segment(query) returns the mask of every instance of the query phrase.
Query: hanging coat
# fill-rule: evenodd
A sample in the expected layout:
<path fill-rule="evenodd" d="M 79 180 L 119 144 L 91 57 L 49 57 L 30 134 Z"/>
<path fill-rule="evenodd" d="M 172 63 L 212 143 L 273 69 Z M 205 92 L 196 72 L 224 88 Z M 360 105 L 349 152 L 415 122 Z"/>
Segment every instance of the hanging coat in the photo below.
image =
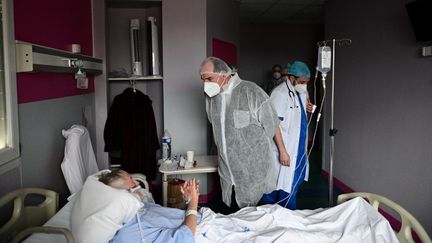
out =
<path fill-rule="evenodd" d="M 157 131 L 152 102 L 149 97 L 137 89 L 135 93 L 130 87 L 121 94 L 115 97 L 109 111 L 107 120 L 104 128 L 105 152 L 116 152 L 120 151 L 121 155 L 121 168 L 131 173 L 143 173 L 152 181 L 156 176 L 157 165 L 156 156 L 156 150 L 159 149 L 159 141 L 157 135 Z"/>
<path fill-rule="evenodd" d="M 276 87 L 272 92 L 270 98 L 279 118 L 282 137 L 285 147 L 290 157 L 290 166 L 281 166 L 279 159 L 279 152 L 275 143 L 273 143 L 273 151 L 275 158 L 276 175 L 278 179 L 277 184 L 277 189 L 281 189 L 289 193 L 291 192 L 296 165 L 298 154 L 301 120 L 302 108 L 299 99 L 300 98 L 304 108 L 307 103 L 307 97 L 304 95 L 299 95 L 289 81 L 285 81 Z M 306 165 L 305 180 L 308 181 L 309 167 L 308 162 Z M 307 146 L 305 146 L 305 150 L 304 152 L 307 160 Z M 300 170 L 304 168 L 296 168 Z"/>

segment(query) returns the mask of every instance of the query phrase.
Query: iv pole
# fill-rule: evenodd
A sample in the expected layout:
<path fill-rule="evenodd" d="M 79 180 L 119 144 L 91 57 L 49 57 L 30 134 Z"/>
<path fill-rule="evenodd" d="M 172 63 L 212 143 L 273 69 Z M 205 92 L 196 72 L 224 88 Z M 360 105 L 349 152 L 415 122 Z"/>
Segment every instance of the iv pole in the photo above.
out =
<path fill-rule="evenodd" d="M 331 107 L 330 128 L 329 132 L 330 138 L 330 150 L 329 173 L 329 184 L 328 199 L 328 203 L 329 207 L 333 207 L 333 175 L 334 153 L 334 138 L 338 130 L 334 126 L 334 86 L 335 80 L 334 76 L 335 72 L 335 52 L 336 42 L 340 46 L 346 45 L 350 45 L 353 40 L 345 38 L 337 40 L 335 39 L 321 41 L 317 43 L 319 47 L 327 45 L 327 43 L 332 42 L 332 74 L 331 97 Z"/>

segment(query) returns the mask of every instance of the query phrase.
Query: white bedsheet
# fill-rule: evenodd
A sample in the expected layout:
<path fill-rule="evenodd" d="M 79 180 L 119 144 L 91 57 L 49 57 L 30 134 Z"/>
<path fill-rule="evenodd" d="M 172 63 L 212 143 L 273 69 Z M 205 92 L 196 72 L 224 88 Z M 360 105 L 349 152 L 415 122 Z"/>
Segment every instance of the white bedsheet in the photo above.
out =
<path fill-rule="evenodd" d="M 195 236 L 196 242 L 222 242 L 226 243 L 235 242 L 282 242 L 286 243 L 293 242 L 297 243 L 308 242 L 313 243 L 342 242 L 353 243 L 357 242 L 362 243 L 374 243 L 399 242 L 386 219 L 361 198 L 355 198 L 340 205 L 327 209 L 305 210 L 288 210 L 277 205 L 268 205 L 245 208 L 234 214 L 228 215 L 216 214 L 208 208 L 201 208 L 203 214 Z M 58 213 L 45 224 L 49 226 L 64 227 L 70 229 L 70 219 L 72 202 L 68 202 Z M 34 234 L 23 242 L 26 243 L 62 243 L 66 241 L 62 235 L 50 234 Z"/>
<path fill-rule="evenodd" d="M 69 201 L 66 205 L 59 210 L 51 219 L 44 224 L 44 226 L 62 227 L 70 230 L 70 219 L 72 207 L 72 201 Z M 22 243 L 66 243 L 66 241 L 65 237 L 61 234 L 41 234 L 37 233 L 39 234 L 33 234 Z"/>
<path fill-rule="evenodd" d="M 215 213 L 209 209 L 202 208 L 203 216 L 201 223 L 197 226 L 197 231 L 195 237 L 197 242 L 285 242 L 283 243 L 293 242 L 297 243 L 308 242 L 312 243 L 341 242 L 353 243 L 357 242 L 362 243 L 375 242 L 379 243 L 394 242 L 398 241 L 388 221 L 382 216 L 365 201 L 361 198 L 356 198 L 345 203 L 328 209 L 306 210 L 288 210 L 277 205 L 268 205 L 257 207 L 249 207 L 227 216 Z"/>

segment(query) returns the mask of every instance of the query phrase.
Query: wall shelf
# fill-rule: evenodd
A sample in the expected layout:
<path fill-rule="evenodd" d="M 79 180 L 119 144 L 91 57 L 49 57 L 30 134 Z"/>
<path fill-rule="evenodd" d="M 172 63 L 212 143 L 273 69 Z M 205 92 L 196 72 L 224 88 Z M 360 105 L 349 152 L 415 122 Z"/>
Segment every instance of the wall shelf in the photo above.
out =
<path fill-rule="evenodd" d="M 136 77 L 130 76 L 132 77 L 122 77 L 112 78 L 108 78 L 108 80 L 113 81 L 121 81 L 128 80 L 126 81 L 139 80 L 160 80 L 164 78 L 161 76 L 144 76 Z"/>
<path fill-rule="evenodd" d="M 17 71 L 18 72 L 36 72 L 40 71 L 45 72 L 52 72 L 75 73 L 77 72 L 79 68 L 84 72 L 91 74 L 101 74 L 103 65 L 101 59 L 57 49 L 20 41 L 16 41 Z"/>

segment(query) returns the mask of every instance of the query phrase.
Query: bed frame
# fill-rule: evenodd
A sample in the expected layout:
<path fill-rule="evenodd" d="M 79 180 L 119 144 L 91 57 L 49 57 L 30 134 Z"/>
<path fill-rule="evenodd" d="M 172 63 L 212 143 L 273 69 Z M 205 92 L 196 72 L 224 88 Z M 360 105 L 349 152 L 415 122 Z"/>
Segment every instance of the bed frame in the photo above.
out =
<path fill-rule="evenodd" d="M 58 194 L 52 191 L 38 188 L 25 188 L 7 194 L 0 199 L 0 208 L 13 201 L 14 207 L 12 217 L 7 223 L 0 227 L 0 240 L 6 240 L 3 242 L 19 242 L 28 236 L 33 233 L 63 234 L 67 243 L 73 243 L 73 237 L 69 229 L 45 226 L 40 226 L 53 216 L 57 210 L 58 206 Z M 407 211 L 399 205 L 387 198 L 376 194 L 360 192 L 352 193 L 339 195 L 337 201 L 338 204 L 359 196 L 365 198 L 374 208 L 378 210 L 380 204 L 385 205 L 392 209 L 400 215 L 401 221 L 401 229 L 395 233 L 400 243 L 415 243 L 413 238 L 412 231 L 416 232 L 419 239 L 424 243 L 432 243 L 431 239 L 418 221 Z M 39 194 L 46 198 L 43 202 L 35 206 L 25 206 L 24 201 L 25 197 L 30 194 Z M 133 178 L 142 182 L 148 188 L 144 175 L 138 174 L 132 174 Z"/>
<path fill-rule="evenodd" d="M 52 217 L 55 215 L 58 210 L 58 193 L 50 190 L 39 188 L 22 188 L 9 193 L 0 198 L 0 209 L 6 205 L 13 203 L 13 210 L 11 218 L 3 225 L 0 225 L 0 243 L 17 243 L 34 233 L 57 234 L 62 234 L 66 239 L 66 243 L 73 243 L 74 240 L 70 229 L 57 227 L 41 226 Z M 44 196 L 45 200 L 37 205 L 27 206 L 24 203 L 27 196 L 32 195 Z M 144 174 L 135 173 L 130 175 L 136 180 L 143 184 L 145 189 L 149 190 L 149 185 Z"/>
<path fill-rule="evenodd" d="M 390 208 L 399 214 L 401 221 L 401 227 L 399 231 L 395 231 L 397 237 L 400 243 L 415 243 L 412 233 L 414 231 L 417 235 L 421 242 L 426 243 L 432 243 L 431 239 L 416 218 L 406 210 L 399 205 L 393 201 L 383 196 L 371 193 L 361 192 L 353 192 L 355 193 L 342 194 L 338 196 L 337 201 L 337 205 L 348 200 L 356 197 L 360 197 L 364 198 L 377 210 L 379 210 L 379 205 L 382 204 Z"/>
<path fill-rule="evenodd" d="M 58 206 L 58 193 L 53 191 L 40 188 L 25 188 L 8 193 L 1 198 L 0 199 L 0 208 L 13 202 L 13 209 L 11 218 L 6 223 L 0 227 L 0 242 L 11 242 L 15 235 L 24 230 L 35 226 L 39 226 L 43 224 L 57 212 Z M 46 199 L 37 205 L 27 206 L 25 204 L 26 197 L 31 194 L 38 195 Z"/>

